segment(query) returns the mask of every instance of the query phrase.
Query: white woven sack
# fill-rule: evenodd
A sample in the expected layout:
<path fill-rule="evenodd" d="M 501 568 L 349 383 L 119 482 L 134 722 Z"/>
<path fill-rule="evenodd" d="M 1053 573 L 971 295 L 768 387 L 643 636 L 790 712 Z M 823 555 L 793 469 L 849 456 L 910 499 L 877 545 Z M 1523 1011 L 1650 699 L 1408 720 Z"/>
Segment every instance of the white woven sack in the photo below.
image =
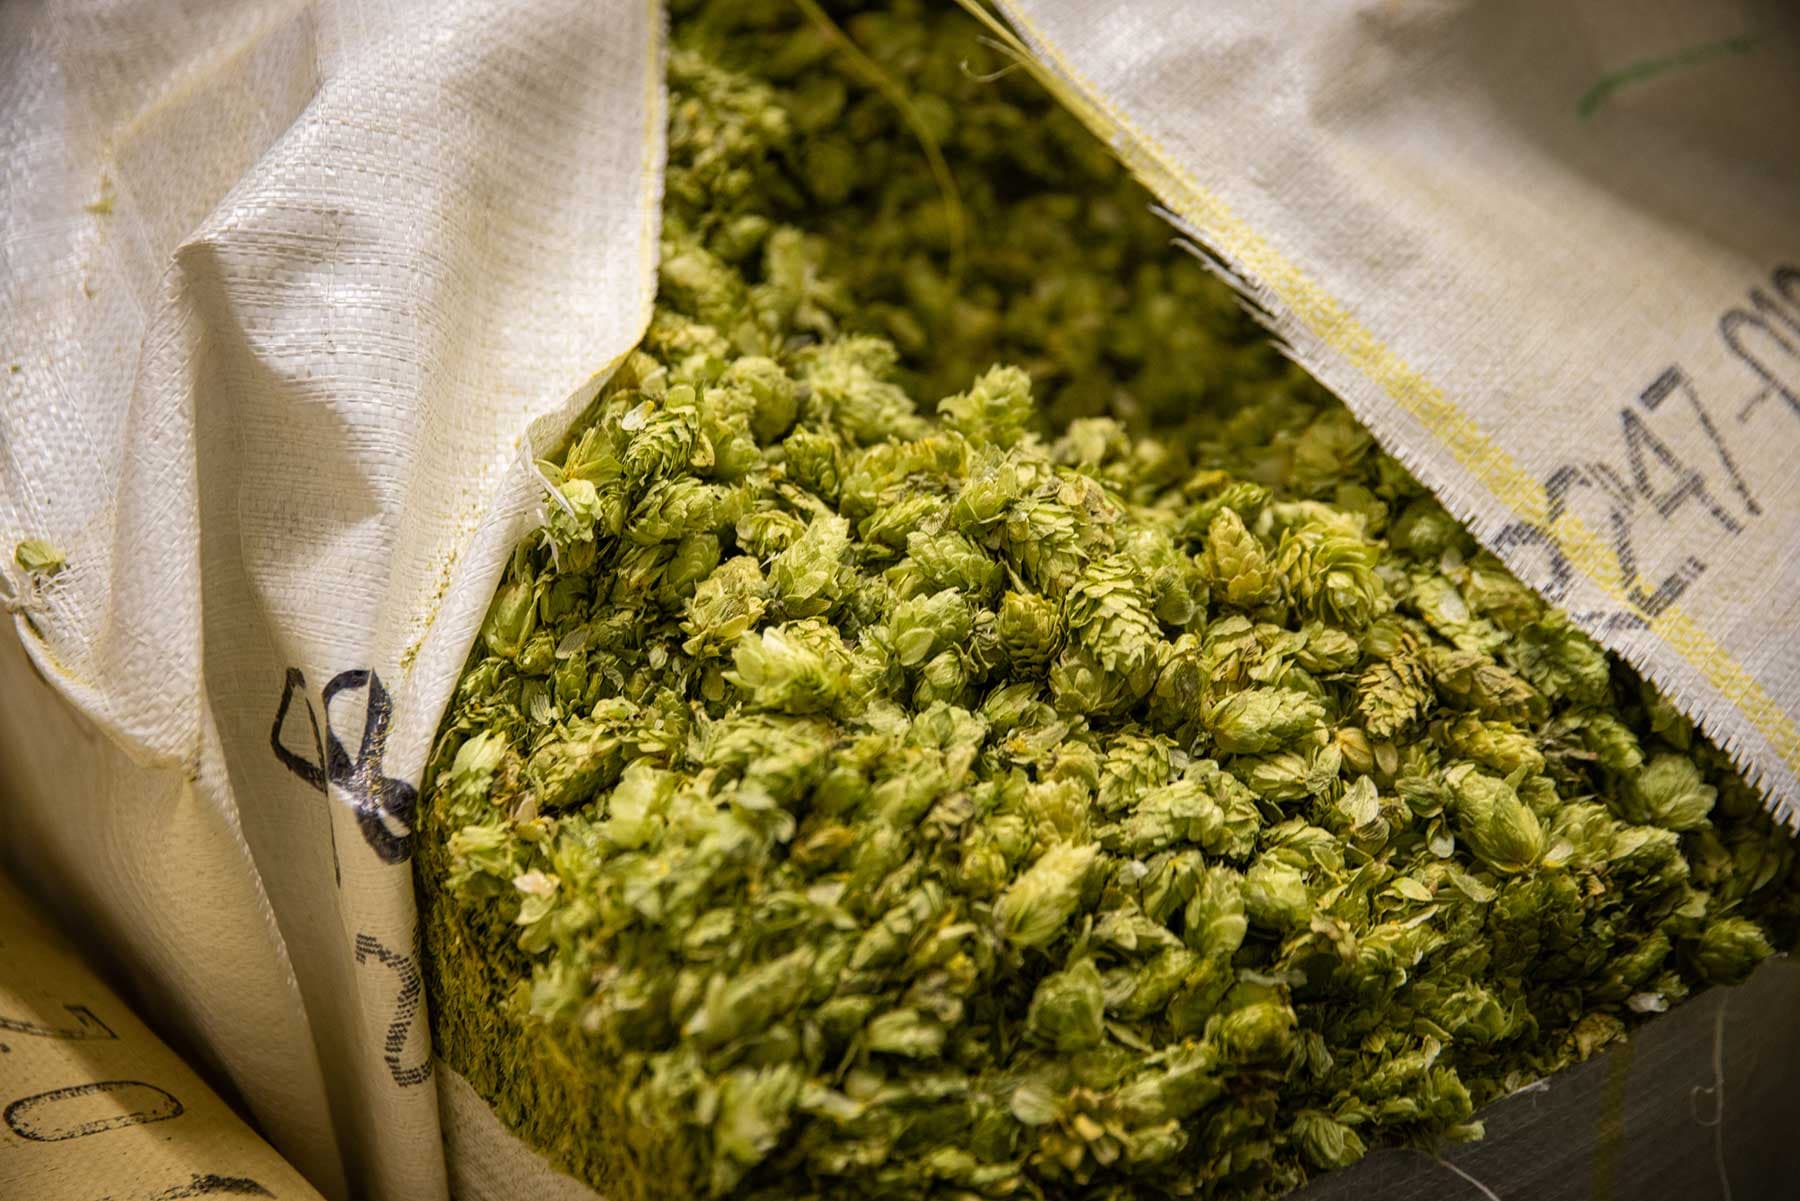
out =
<path fill-rule="evenodd" d="M 996 0 L 1061 94 L 1107 140 L 1263 314 L 1274 334 L 1526 582 L 1565 607 L 1588 633 L 1636 665 L 1728 752 L 1790 825 L 1800 819 L 1800 478 L 1791 453 L 1800 429 L 1800 10 L 1782 0 L 1422 0 L 1121 0 Z"/>
<path fill-rule="evenodd" d="M 94 0 L 0 7 L 0 527 L 8 598 L 22 646 L 0 652 L 0 769 L 7 859 L 101 942 L 156 1020 L 237 1092 L 269 1137 L 329 1198 L 438 1199 L 446 1192 L 410 874 L 410 817 L 427 748 L 504 560 L 542 494 L 529 467 L 531 447 L 555 439 L 646 327 L 653 293 L 662 149 L 661 12 L 650 0 L 245 0 Z M 67 554 L 67 569 L 40 583 L 10 563 L 15 541 L 44 538 Z"/>

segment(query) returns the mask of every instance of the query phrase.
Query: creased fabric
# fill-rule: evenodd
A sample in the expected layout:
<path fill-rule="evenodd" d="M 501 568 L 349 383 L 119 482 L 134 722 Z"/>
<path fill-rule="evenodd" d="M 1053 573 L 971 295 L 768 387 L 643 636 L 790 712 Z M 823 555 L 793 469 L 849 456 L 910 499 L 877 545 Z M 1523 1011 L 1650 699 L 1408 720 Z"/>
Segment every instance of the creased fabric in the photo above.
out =
<path fill-rule="evenodd" d="M 446 1192 L 410 874 L 410 819 L 430 739 L 513 541 L 542 494 L 529 461 L 559 436 L 647 325 L 654 286 L 662 150 L 661 9 L 647 0 L 484 2 L 258 0 L 236 5 L 98 0 L 83 4 L 8 6 L 0 15 L 0 330 L 0 535 L 6 543 L 5 589 L 23 654 L 7 652 L 0 732 L 8 860 L 43 893 L 66 898 L 164 1025 L 227 1080 L 277 1146 L 331 1197 L 441 1198 Z M 68 557 L 54 579 L 33 579 L 10 562 L 13 543 L 46 539 Z"/>
<path fill-rule="evenodd" d="M 1179 227 L 1210 251 L 1303 365 L 1340 395 L 1385 445 L 1526 582 L 1565 607 L 1587 632 L 1634 664 L 1726 749 L 1791 825 L 1800 815 L 1800 481 L 1791 459 L 1800 426 L 1800 15 L 1780 3 L 1481 3 L 1477 0 L 1185 3 L 1181 0 L 1002 0 L 999 6 L 1087 119 L 1160 196 Z"/>

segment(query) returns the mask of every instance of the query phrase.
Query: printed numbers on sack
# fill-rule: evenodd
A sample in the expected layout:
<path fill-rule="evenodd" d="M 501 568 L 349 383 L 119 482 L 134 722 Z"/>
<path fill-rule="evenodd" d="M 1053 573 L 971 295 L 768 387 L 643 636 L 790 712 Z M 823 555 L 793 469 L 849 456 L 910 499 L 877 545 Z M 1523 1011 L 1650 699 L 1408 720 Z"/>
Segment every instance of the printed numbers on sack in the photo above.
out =
<path fill-rule="evenodd" d="M 1556 532 L 1572 516 L 1607 541 L 1629 609 L 1574 614 L 1583 625 L 1612 629 L 1642 627 L 1672 606 L 1707 570 L 1704 548 L 1743 533 L 1765 510 L 1725 435 L 1692 375 L 1678 362 L 1664 369 L 1618 412 L 1619 439 L 1613 457 L 1564 461 L 1541 480 L 1548 508 L 1543 524 L 1515 520 L 1496 535 L 1496 549 L 1532 552 L 1538 559 L 1537 570 L 1522 572 L 1553 602 L 1564 603 L 1576 579 L 1567 548 Z M 1728 309 L 1718 320 L 1718 334 L 1726 355 L 1747 370 L 1753 391 L 1729 415 L 1728 422 L 1743 426 L 1762 404 L 1778 399 L 1800 418 L 1800 268 L 1783 264 L 1772 272 L 1767 285 L 1749 288 L 1745 304 Z"/>
<path fill-rule="evenodd" d="M 351 805 L 364 841 L 385 864 L 400 864 L 410 859 L 417 790 L 411 783 L 383 774 L 382 762 L 392 718 L 392 701 L 375 671 L 359 669 L 340 672 L 325 685 L 321 695 L 323 725 L 306 692 L 306 677 L 300 669 L 289 667 L 271 730 L 271 747 L 277 760 L 307 784 L 330 797 L 334 790 Z M 359 690 L 366 690 L 365 716 L 356 754 L 352 757 L 331 721 L 333 701 Z M 297 694 L 302 699 L 310 726 L 311 746 L 295 750 L 283 742 L 283 730 Z"/>

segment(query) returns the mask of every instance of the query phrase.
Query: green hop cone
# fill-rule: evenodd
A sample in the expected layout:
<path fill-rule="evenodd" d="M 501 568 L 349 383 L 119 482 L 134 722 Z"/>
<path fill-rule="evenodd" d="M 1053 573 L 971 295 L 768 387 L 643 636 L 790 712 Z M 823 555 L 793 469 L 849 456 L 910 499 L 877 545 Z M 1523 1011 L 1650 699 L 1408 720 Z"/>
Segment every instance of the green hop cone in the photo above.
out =
<path fill-rule="evenodd" d="M 536 627 L 537 602 L 532 580 L 516 579 L 504 585 L 491 603 L 481 630 L 482 642 L 492 654 L 515 659 Z"/>
<path fill-rule="evenodd" d="M 1216 706 L 1208 716 L 1207 724 L 1218 750 L 1223 753 L 1257 753 L 1281 748 L 1322 727 L 1325 709 L 1318 700 L 1304 693 L 1286 689 L 1258 688 L 1232 694 Z"/>
<path fill-rule="evenodd" d="M 1267 343 L 1228 286 L 1177 252 L 1132 174 L 954 6 L 683 3 L 670 5 L 660 286 L 645 336 L 542 461 L 541 520 L 515 545 L 430 754 L 412 825 L 434 1051 L 560 1172 L 636 1201 L 923 1201 L 943 1197 L 1276 1197 L 1377 1147 L 1479 1136 L 1476 1106 L 1597 1052 L 1708 983 L 1739 979 L 1800 926 L 1798 857 L 1752 787 L 1668 702 L 1507 571 L 1331 396 Z M 23 609 L 54 598 L 42 549 L 15 555 Z"/>
<path fill-rule="evenodd" d="M 1019 948 L 1043 947 L 1060 935 L 1078 910 L 1088 871 L 1100 850 L 1094 845 L 1077 846 L 1057 845 L 1048 850 L 1005 890 L 994 910 L 1002 937 Z"/>
<path fill-rule="evenodd" d="M 1304 927 L 1312 914 L 1311 898 L 1303 870 L 1289 860 L 1286 852 L 1272 852 L 1259 858 L 1244 874 L 1242 888 L 1244 911 L 1254 926 L 1281 933 Z"/>
<path fill-rule="evenodd" d="M 1316 1111 L 1304 1111 L 1294 1121 L 1293 1134 L 1304 1156 L 1311 1165 L 1322 1170 L 1346 1167 L 1361 1160 L 1366 1155 L 1366 1146 L 1353 1128 L 1327 1114 Z"/>
<path fill-rule="evenodd" d="M 743 634 L 734 649 L 734 669 L 725 673 L 728 681 L 743 692 L 756 707 L 798 714 L 818 712 L 831 708 L 843 695 L 850 665 L 848 654 L 836 629 L 814 618 Z"/>
<path fill-rule="evenodd" d="M 1104 998 L 1101 975 L 1091 959 L 1085 958 L 1065 970 L 1044 977 L 1035 990 L 1027 1017 L 1027 1029 L 1032 1035 L 1061 1052 L 1073 1052 L 1100 1045 L 1104 1035 Z"/>
<path fill-rule="evenodd" d="M 1012 446 L 1029 430 L 1036 416 L 1036 409 L 1032 401 L 1029 376 L 1020 368 L 997 365 L 980 377 L 968 391 L 942 400 L 937 407 L 946 425 L 977 443 L 989 443 L 1003 448 Z"/>
<path fill-rule="evenodd" d="M 1192 949 L 1215 959 L 1228 960 L 1237 952 L 1246 937 L 1248 925 L 1244 878 L 1228 867 L 1212 867 L 1205 870 L 1185 911 L 1184 939 Z"/>
<path fill-rule="evenodd" d="M 1295 1012 L 1286 1004 L 1275 1000 L 1253 1001 L 1232 1010 L 1218 1022 L 1216 1038 L 1222 1055 L 1228 1062 L 1243 1064 L 1271 1064 L 1284 1059 L 1292 1048 L 1295 1023 Z"/>
<path fill-rule="evenodd" d="M 1445 773 L 1457 834 L 1484 865 L 1496 871 L 1509 874 L 1527 871 L 1537 864 L 1545 849 L 1545 837 L 1537 816 L 1523 803 L 1514 787 L 1502 779 L 1483 774 L 1472 765 L 1462 764 Z"/>
<path fill-rule="evenodd" d="M 1215 597 L 1222 602 L 1238 608 L 1250 609 L 1273 602 L 1279 595 L 1279 578 L 1269 561 L 1259 540 L 1249 531 L 1236 511 L 1227 507 L 1216 514 L 1207 530 L 1205 548 L 1199 559 L 1199 566 Z"/>
<path fill-rule="evenodd" d="M 1772 953 L 1772 948 L 1763 930 L 1753 921 L 1740 917 L 1728 917 L 1710 924 L 1703 932 L 1693 952 L 1694 961 L 1704 980 L 1716 984 L 1734 984 L 1742 982 L 1765 959 Z"/>
<path fill-rule="evenodd" d="M 997 614 L 996 629 L 1001 649 L 1014 670 L 1024 675 L 1041 671 L 1060 647 L 1060 616 L 1057 604 L 1035 594 L 1008 592 L 1002 599 Z"/>
<path fill-rule="evenodd" d="M 1718 790 L 1705 783 L 1693 760 L 1681 754 L 1660 754 L 1633 776 L 1622 798 L 1620 816 L 1637 824 L 1651 824 L 1677 831 L 1691 831 L 1703 826 L 1715 803 Z"/>

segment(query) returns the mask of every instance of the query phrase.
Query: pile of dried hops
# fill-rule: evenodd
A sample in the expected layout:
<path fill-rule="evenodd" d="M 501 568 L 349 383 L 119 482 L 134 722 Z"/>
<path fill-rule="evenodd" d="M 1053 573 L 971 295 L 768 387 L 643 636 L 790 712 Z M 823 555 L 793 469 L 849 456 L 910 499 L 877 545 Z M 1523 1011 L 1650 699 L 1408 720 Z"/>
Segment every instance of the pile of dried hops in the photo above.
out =
<path fill-rule="evenodd" d="M 1477 1106 L 1585 1056 L 1701 985 L 1740 979 L 1792 930 L 1795 854 L 1745 783 L 1656 693 L 1510 576 L 1337 403 L 1271 349 L 1225 288 L 1184 255 L 1108 151 L 985 45 L 954 6 L 902 0 L 860 13 L 778 0 L 675 4 L 661 297 L 649 335 L 552 462 L 543 525 L 517 548 L 446 719 L 424 805 L 420 875 L 438 1050 L 533 1145 L 615 1201 L 639 1198 L 1268 1197 L 1388 1141 L 1478 1136 Z"/>

